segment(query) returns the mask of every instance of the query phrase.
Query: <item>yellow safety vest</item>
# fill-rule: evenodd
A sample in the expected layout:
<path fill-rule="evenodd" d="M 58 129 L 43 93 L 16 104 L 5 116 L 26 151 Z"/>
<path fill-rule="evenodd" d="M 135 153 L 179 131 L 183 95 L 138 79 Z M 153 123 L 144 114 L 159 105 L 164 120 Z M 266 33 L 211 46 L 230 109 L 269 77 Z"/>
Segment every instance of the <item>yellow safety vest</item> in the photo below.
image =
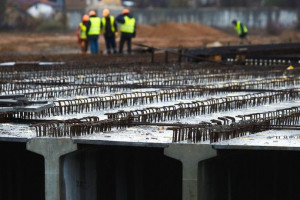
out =
<path fill-rule="evenodd" d="M 247 33 L 248 31 L 247 27 L 244 25 L 242 25 L 240 21 L 237 21 L 237 22 L 234 28 L 236 31 L 238 35 L 242 35 L 242 33 Z"/>
<path fill-rule="evenodd" d="M 130 18 L 127 16 L 124 17 L 125 23 L 120 26 L 120 31 L 124 33 L 134 33 L 135 24 L 135 20 L 134 18 Z"/>
<path fill-rule="evenodd" d="M 99 35 L 101 30 L 100 29 L 101 20 L 100 17 L 91 17 L 90 20 L 91 23 L 90 28 L 88 34 L 89 35 Z"/>
<path fill-rule="evenodd" d="M 87 29 L 86 24 L 85 26 L 82 22 L 79 24 L 80 28 L 80 39 L 87 39 L 87 36 L 86 31 Z"/>
<path fill-rule="evenodd" d="M 114 21 L 115 23 L 115 18 L 112 16 L 110 16 L 110 19 L 111 29 L 113 33 L 115 32 Z M 104 33 L 106 29 L 105 30 L 106 22 L 106 18 L 102 18 L 102 24 L 104 28 Z"/>

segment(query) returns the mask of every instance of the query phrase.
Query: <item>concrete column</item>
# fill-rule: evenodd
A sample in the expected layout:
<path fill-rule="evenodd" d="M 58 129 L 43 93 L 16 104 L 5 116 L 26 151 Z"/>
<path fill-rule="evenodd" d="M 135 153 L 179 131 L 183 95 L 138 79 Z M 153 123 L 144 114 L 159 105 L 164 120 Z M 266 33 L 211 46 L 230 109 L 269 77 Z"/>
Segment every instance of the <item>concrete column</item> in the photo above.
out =
<path fill-rule="evenodd" d="M 45 162 L 45 200 L 60 200 L 60 156 L 64 155 L 77 150 L 77 145 L 73 143 L 71 139 L 63 138 L 32 138 L 27 144 L 27 150 L 31 151 L 44 156 Z"/>
<path fill-rule="evenodd" d="M 171 144 L 170 146 L 164 149 L 164 154 L 169 157 L 174 158 L 181 161 L 183 169 L 182 180 L 182 200 L 199 200 L 198 191 L 198 177 L 201 178 L 198 174 L 198 162 L 217 156 L 217 152 L 210 145 L 204 144 Z"/>

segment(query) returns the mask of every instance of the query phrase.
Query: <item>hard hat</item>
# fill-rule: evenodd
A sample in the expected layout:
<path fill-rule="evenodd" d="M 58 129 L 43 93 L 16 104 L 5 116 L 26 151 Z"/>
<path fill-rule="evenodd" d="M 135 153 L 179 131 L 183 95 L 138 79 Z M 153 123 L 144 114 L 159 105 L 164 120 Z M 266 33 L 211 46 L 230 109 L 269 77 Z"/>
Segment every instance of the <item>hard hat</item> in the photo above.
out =
<path fill-rule="evenodd" d="M 102 15 L 103 13 L 103 17 L 105 17 L 109 16 L 110 12 L 109 9 L 104 9 Z"/>
<path fill-rule="evenodd" d="M 286 69 L 289 70 L 293 70 L 295 68 L 291 65 Z"/>
<path fill-rule="evenodd" d="M 89 15 L 85 15 L 87 14 L 83 15 L 82 20 L 83 21 L 89 21 Z"/>
<path fill-rule="evenodd" d="M 125 14 L 129 14 L 131 12 L 127 9 L 124 9 L 122 12 L 123 16 Z"/>
<path fill-rule="evenodd" d="M 89 16 L 95 16 L 96 14 L 97 13 L 93 10 L 92 9 L 89 13 Z"/>

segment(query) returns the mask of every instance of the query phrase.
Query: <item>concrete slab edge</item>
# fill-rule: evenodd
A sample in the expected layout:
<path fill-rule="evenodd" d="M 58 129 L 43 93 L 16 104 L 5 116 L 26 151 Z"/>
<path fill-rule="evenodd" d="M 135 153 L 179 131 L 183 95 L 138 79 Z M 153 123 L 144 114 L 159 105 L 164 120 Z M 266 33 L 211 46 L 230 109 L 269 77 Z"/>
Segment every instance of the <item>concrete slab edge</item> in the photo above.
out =
<path fill-rule="evenodd" d="M 89 144 L 96 145 L 113 146 L 126 146 L 139 147 L 143 147 L 160 148 L 165 148 L 169 146 L 169 144 L 165 143 L 152 143 L 134 142 L 128 142 L 112 141 L 94 140 L 89 140 L 77 139 L 73 139 L 74 143 L 81 144 Z"/>
<path fill-rule="evenodd" d="M 300 147 L 293 147 L 275 146 L 250 146 L 230 145 L 212 145 L 213 148 L 217 150 L 272 150 L 289 151 L 300 151 Z"/>
<path fill-rule="evenodd" d="M 0 141 L 3 142 L 10 142 L 25 143 L 27 142 L 31 139 L 27 138 L 22 138 L 8 137 L 0 137 Z"/>

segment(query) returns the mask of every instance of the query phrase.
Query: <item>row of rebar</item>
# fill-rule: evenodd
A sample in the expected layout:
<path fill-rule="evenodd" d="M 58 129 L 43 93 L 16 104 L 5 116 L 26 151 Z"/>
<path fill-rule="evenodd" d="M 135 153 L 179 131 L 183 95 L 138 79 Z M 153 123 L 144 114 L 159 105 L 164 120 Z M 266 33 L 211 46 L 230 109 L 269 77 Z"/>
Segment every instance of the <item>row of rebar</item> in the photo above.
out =
<path fill-rule="evenodd" d="M 299 61 L 292 60 L 288 58 L 282 58 L 266 59 L 261 58 L 259 59 L 253 59 L 249 58 L 251 59 L 245 59 L 245 65 L 249 65 L 262 66 L 268 66 L 281 65 L 285 65 L 295 63 L 299 63 L 300 61 L 300 59 L 297 60 Z"/>
<path fill-rule="evenodd" d="M 223 119 L 231 120 L 231 124 L 223 123 L 225 124 L 220 123 L 220 120 L 210 120 L 213 123 L 203 122 L 193 127 L 182 124 L 170 127 L 169 129 L 173 130 L 173 134 L 172 141 L 174 142 L 187 141 L 196 143 L 210 140 L 210 143 L 231 139 L 271 129 L 272 125 L 296 125 L 300 123 L 300 107 L 291 107 L 293 108 L 282 109 L 269 112 L 259 113 L 260 116 L 264 116 L 268 115 L 268 117 L 245 119 L 243 115 L 243 120 L 236 123 L 234 117 L 220 117 L 219 119 Z M 103 132 L 108 132 L 112 130 L 112 128 L 117 128 L 115 129 L 130 127 L 134 116 L 128 116 L 120 119 L 113 119 L 101 120 L 97 117 L 88 117 L 80 119 L 72 119 L 63 121 L 39 123 L 31 126 L 35 128 L 37 138 L 38 137 L 70 137 L 86 135 Z M 249 117 L 249 115 L 245 115 L 245 117 Z M 257 117 L 258 113 L 255 114 Z"/>
<path fill-rule="evenodd" d="M 266 79 L 251 81 L 238 82 L 226 83 L 223 86 L 224 89 L 230 89 L 232 90 L 237 89 L 241 89 L 245 90 L 250 89 L 266 89 L 282 87 L 286 87 L 298 85 L 300 84 L 300 78 L 295 78 L 289 77 L 291 78 L 276 78 Z"/>
<path fill-rule="evenodd" d="M 258 106 L 262 105 L 275 103 L 297 99 L 300 97 L 300 92 L 292 90 L 284 90 L 280 92 L 262 93 L 248 94 L 244 95 L 224 97 L 218 98 L 214 98 L 198 101 L 194 101 L 186 103 L 179 103 L 174 105 L 158 107 L 148 107 L 144 109 L 141 109 L 129 111 L 119 111 L 115 113 L 106 113 L 109 119 L 117 119 L 125 117 L 130 116 L 134 117 L 134 121 L 141 122 L 160 122 L 170 120 L 177 120 L 182 118 L 213 113 L 220 112 L 228 111 L 236 109 L 244 109 L 248 107 Z"/>
<path fill-rule="evenodd" d="M 160 73 L 157 77 L 153 77 L 149 76 L 149 72 L 146 74 L 129 73 L 119 74 L 99 74 L 83 75 L 63 77 L 42 77 L 31 79 L 25 79 L 10 81 L 3 81 L 0 85 L 0 91 L 10 90 L 25 89 L 29 89 L 36 88 L 37 85 L 42 85 L 46 87 L 48 85 L 52 86 L 56 84 L 59 85 L 72 85 L 79 84 L 83 85 L 88 84 L 88 85 L 95 84 L 116 85 L 114 84 L 128 84 L 128 81 L 132 81 L 134 80 L 136 84 L 149 85 L 155 85 L 159 84 L 168 85 L 178 85 L 184 83 L 184 81 L 195 84 L 205 84 L 213 82 L 227 81 L 238 80 L 248 80 L 260 78 L 272 78 L 269 74 L 262 76 L 247 74 L 245 76 L 244 72 L 239 73 L 221 74 L 199 74 L 195 70 L 193 74 L 183 75 L 178 72 Z"/>
<path fill-rule="evenodd" d="M 129 127 L 130 125 L 131 118 L 126 118 L 111 120 L 113 119 L 100 120 L 95 115 L 91 117 L 87 117 L 79 119 L 71 119 L 62 121 L 52 122 L 47 122 L 35 124 L 31 126 L 35 129 L 36 135 L 38 137 L 72 137 L 79 136 L 88 135 L 96 133 L 110 132 L 113 128 L 118 129 Z"/>
<path fill-rule="evenodd" d="M 265 112 L 241 116 L 242 120 L 238 122 L 231 118 L 226 117 L 222 117 L 222 119 L 232 120 L 230 124 L 222 124 L 220 120 L 211 120 L 212 123 L 205 122 L 200 124 L 193 127 L 187 126 L 183 124 L 179 126 L 175 126 L 168 128 L 173 131 L 172 141 L 175 142 L 187 141 L 195 143 L 199 142 L 203 142 L 208 140 L 212 143 L 231 139 L 272 129 L 273 126 L 285 126 L 300 125 L 300 107 L 292 107 L 290 108 L 282 109 L 274 111 Z"/>
<path fill-rule="evenodd" d="M 25 94 L 26 97 L 33 100 L 49 99 L 65 97 L 88 95 L 90 95 L 99 94 L 107 91 L 107 87 L 105 86 L 82 86 L 79 85 L 75 86 L 71 86 L 51 87 L 44 87 L 36 89 L 32 89 L 14 90 L 6 91 L 2 93 L 3 95 L 20 94 Z"/>
<path fill-rule="evenodd" d="M 25 94 L 26 97 L 33 100 L 49 99 L 53 98 L 57 98 L 65 96 L 67 97 L 76 96 L 89 95 L 93 95 L 103 93 L 108 91 L 112 91 L 112 87 L 105 85 L 65 85 L 67 86 L 43 87 L 38 87 L 34 89 L 9 90 L 7 90 L 1 93 L 5 95 L 12 94 Z M 226 91 L 235 90 L 264 89 L 269 89 L 277 87 L 289 87 L 294 86 L 300 84 L 300 78 L 279 78 L 275 79 L 267 79 L 252 81 L 237 82 L 225 83 L 220 86 L 216 85 L 203 85 L 199 86 L 195 85 L 191 86 L 194 88 L 200 88 L 211 89 L 212 93 L 218 93 L 213 91 L 213 89 Z M 136 87 L 133 84 L 132 87 Z M 121 88 L 122 86 L 117 87 Z"/>
<path fill-rule="evenodd" d="M 112 95 L 102 96 L 87 97 L 83 97 L 76 99 L 72 99 L 60 100 L 54 101 L 54 107 L 44 110 L 38 113 L 33 113 L 29 114 L 23 113 L 18 113 L 16 116 L 20 118 L 25 118 L 30 117 L 30 119 L 34 118 L 38 118 L 62 115 L 66 115 L 80 113 L 109 109 L 147 104 L 161 102 L 183 99 L 193 98 L 202 96 L 206 94 L 211 94 L 211 90 L 199 89 L 192 89 L 194 88 L 186 89 L 179 88 L 175 89 L 168 89 L 157 91 L 138 92 L 126 93 L 121 93 Z"/>
<path fill-rule="evenodd" d="M 91 84 L 95 83 L 112 82 L 110 83 L 128 80 L 157 79 L 168 79 L 176 77 L 180 77 L 184 80 L 197 80 L 197 78 L 205 82 L 211 82 L 231 80 L 242 79 L 250 79 L 276 76 L 280 75 L 280 71 L 275 69 L 261 69 L 260 74 L 254 69 L 235 68 L 229 67 L 220 68 L 207 63 L 207 67 L 203 67 L 199 68 L 194 65 L 190 65 L 186 64 L 180 67 L 180 66 L 175 67 L 176 70 L 168 65 L 159 67 L 155 67 L 152 65 L 140 67 L 135 71 L 136 67 L 113 66 L 113 67 L 86 66 L 82 67 L 79 65 L 69 65 L 71 64 L 62 66 L 42 67 L 29 68 L 27 71 L 21 67 L 4 68 L 0 75 L 2 81 L 23 81 L 29 83 L 50 83 L 57 84 L 72 83 Z M 261 73 L 262 71 L 266 71 L 266 73 Z"/>
<path fill-rule="evenodd" d="M 94 111 L 132 106 L 143 105 L 152 103 L 191 98 L 202 96 L 209 93 L 210 91 L 190 89 L 175 89 L 171 90 L 167 90 L 147 92 L 141 92 L 118 94 L 113 95 L 115 96 L 94 97 L 90 97 L 66 100 L 61 100 L 55 101 L 53 107 L 34 113 L 25 113 L 23 112 L 15 113 L 15 118 L 31 119 L 54 116 L 75 114 Z M 289 100 L 293 100 L 299 98 L 300 90 L 283 90 L 279 92 L 263 93 L 257 93 L 237 96 L 233 96 L 203 100 L 196 100 L 189 103 L 179 103 L 175 105 L 142 109 L 143 110 L 131 111 L 136 113 L 138 121 L 142 121 L 144 122 L 150 120 L 161 121 L 170 120 L 202 114 L 213 113 L 220 111 L 227 111 L 233 109 L 247 108 L 249 106 L 256 106 Z M 124 116 L 124 112 L 120 112 L 108 115 L 109 118 L 120 118 Z M 128 114 L 131 112 L 125 112 Z"/>
<path fill-rule="evenodd" d="M 27 65 L 4 66 L 0 66 L 1 73 L 0 78 L 2 80 L 11 80 L 34 79 L 38 79 L 42 77 L 56 77 L 75 76 L 85 74 L 97 74 L 120 73 L 127 72 L 132 73 L 135 69 L 140 68 L 135 65 L 132 65 L 132 63 L 119 63 L 115 62 L 111 64 L 100 61 L 99 63 L 95 62 L 87 63 L 89 62 L 76 63 L 68 62 L 68 64 L 60 65 L 48 65 L 42 66 L 25 64 Z M 151 68 L 159 70 L 161 68 L 151 65 Z"/>

